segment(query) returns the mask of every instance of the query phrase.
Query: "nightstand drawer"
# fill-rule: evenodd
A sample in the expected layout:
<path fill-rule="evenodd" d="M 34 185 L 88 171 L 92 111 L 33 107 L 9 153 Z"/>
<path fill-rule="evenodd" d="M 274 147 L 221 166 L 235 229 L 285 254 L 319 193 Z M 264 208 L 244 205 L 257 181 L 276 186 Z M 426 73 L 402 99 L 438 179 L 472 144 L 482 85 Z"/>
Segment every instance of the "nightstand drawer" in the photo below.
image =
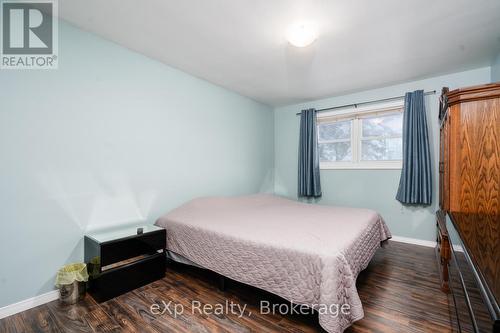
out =
<path fill-rule="evenodd" d="M 122 239 L 111 241 L 101 244 L 101 257 L 100 263 L 101 267 L 116 263 L 123 260 L 145 254 L 153 254 L 165 248 L 166 230 L 160 230 L 158 231 L 149 233 L 126 239 Z"/>
<path fill-rule="evenodd" d="M 129 291 L 147 284 L 162 278 L 165 276 L 166 262 L 165 257 L 163 253 L 159 253 L 142 260 L 118 268 L 103 272 L 98 278 L 89 280 L 89 289 L 93 297 L 99 302 L 105 301 Z"/>

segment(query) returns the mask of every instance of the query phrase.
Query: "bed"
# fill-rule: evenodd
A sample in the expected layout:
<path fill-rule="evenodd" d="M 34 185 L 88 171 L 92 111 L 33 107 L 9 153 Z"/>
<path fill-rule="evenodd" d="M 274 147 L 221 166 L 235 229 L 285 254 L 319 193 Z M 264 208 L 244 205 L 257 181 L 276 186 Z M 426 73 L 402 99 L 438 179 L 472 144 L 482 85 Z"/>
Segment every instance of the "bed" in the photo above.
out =
<path fill-rule="evenodd" d="M 363 317 L 363 309 L 356 287 L 356 279 L 360 271 L 365 269 L 381 243 L 391 237 L 390 231 L 378 213 L 372 210 L 302 203 L 268 194 L 259 194 L 239 197 L 209 197 L 195 199 L 175 209 L 157 220 L 155 224 L 167 229 L 167 249 L 181 261 L 188 262 L 216 272 L 231 279 L 257 287 L 277 295 L 295 304 L 304 304 L 317 310 L 320 325 L 330 333 L 342 332 L 355 321 Z"/>

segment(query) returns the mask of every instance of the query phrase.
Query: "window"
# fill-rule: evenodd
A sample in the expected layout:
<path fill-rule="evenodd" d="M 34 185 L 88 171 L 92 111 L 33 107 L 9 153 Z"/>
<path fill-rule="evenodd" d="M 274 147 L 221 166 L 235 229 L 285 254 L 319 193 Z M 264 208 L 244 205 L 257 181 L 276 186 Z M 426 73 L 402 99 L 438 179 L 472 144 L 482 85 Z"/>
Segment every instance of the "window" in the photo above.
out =
<path fill-rule="evenodd" d="M 402 116 L 403 106 L 401 102 L 379 105 L 375 108 L 360 108 L 334 112 L 318 113 L 318 144 L 320 159 L 320 168 L 325 169 L 396 169 L 402 167 Z"/>

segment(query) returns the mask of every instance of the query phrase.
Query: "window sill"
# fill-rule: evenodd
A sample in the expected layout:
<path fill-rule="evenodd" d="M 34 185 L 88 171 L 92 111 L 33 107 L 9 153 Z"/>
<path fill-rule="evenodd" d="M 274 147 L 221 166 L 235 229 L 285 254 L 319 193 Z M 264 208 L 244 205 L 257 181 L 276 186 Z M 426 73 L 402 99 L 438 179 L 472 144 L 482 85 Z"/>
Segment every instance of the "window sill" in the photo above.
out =
<path fill-rule="evenodd" d="M 348 169 L 357 170 L 372 170 L 370 169 L 377 170 L 402 170 L 402 161 L 390 161 L 388 162 L 380 162 L 368 163 L 370 162 L 362 163 L 320 163 L 320 170 L 340 170 L 345 169 L 350 170 Z"/>

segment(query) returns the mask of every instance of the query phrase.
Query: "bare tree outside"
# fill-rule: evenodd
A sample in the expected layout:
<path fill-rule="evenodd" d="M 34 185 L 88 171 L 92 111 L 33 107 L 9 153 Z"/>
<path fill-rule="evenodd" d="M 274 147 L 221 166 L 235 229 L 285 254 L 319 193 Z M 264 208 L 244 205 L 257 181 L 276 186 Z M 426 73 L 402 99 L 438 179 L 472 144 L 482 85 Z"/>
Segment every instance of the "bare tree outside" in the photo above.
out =
<path fill-rule="evenodd" d="M 352 161 L 351 136 L 351 124 L 352 120 L 348 120 L 346 121 L 342 121 L 331 123 L 326 123 L 318 125 L 318 136 L 320 160 L 328 162 L 335 161 Z"/>
<path fill-rule="evenodd" d="M 379 160 L 398 160 L 402 159 L 402 114 L 396 114 L 378 117 L 374 117 L 362 119 L 361 159 L 370 161 Z"/>
<path fill-rule="evenodd" d="M 352 147 L 355 143 L 360 145 L 359 160 L 364 161 L 389 161 L 402 159 L 402 113 L 395 113 L 391 114 L 373 116 L 354 120 L 354 119 L 332 122 L 319 123 L 318 128 L 318 142 L 320 158 L 320 162 L 349 162 L 353 161 L 353 151 Z M 352 128 L 355 121 L 359 129 L 359 137 L 356 142 L 352 142 Z"/>

